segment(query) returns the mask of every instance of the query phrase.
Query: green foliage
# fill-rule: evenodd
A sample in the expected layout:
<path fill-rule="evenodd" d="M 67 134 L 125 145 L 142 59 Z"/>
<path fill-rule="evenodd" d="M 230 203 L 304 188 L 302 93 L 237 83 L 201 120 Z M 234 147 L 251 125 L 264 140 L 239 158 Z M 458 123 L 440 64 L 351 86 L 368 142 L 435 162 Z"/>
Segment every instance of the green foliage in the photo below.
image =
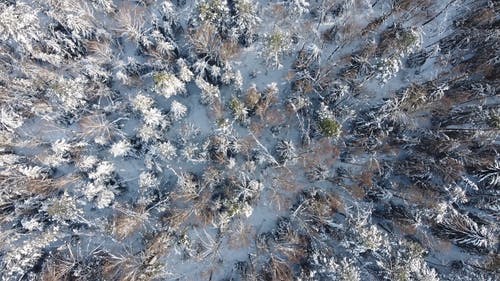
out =
<path fill-rule="evenodd" d="M 156 86 L 157 85 L 161 85 L 169 81 L 172 75 L 164 72 L 159 72 L 161 73 L 157 73 L 153 74 L 153 80 Z"/>
<path fill-rule="evenodd" d="M 233 96 L 229 104 L 230 109 L 232 110 L 234 115 L 237 120 L 242 122 L 246 120 L 248 115 L 248 111 L 246 107 L 244 105 L 238 98 Z"/>
<path fill-rule="evenodd" d="M 270 34 L 266 37 L 265 44 L 265 54 L 267 62 L 272 61 L 275 67 L 280 68 L 281 66 L 280 62 L 281 56 L 287 52 L 290 48 L 291 41 L 289 35 L 289 34 L 278 29 L 276 29 Z"/>
<path fill-rule="evenodd" d="M 415 32 L 409 31 L 404 31 L 406 32 L 402 32 L 402 35 L 400 39 L 400 42 L 402 46 L 405 50 L 409 48 L 410 48 L 417 43 L 419 38 L 417 34 Z"/>
<path fill-rule="evenodd" d="M 269 49 L 274 52 L 279 52 L 284 46 L 286 42 L 284 33 L 280 31 L 275 31 L 274 33 L 269 36 L 268 41 L 267 39 Z"/>
<path fill-rule="evenodd" d="M 336 120 L 328 118 L 324 118 L 319 121 L 319 128 L 322 134 L 327 137 L 338 137 L 341 133 L 341 126 Z"/>
<path fill-rule="evenodd" d="M 228 8 L 225 2 L 221 0 L 208 0 L 210 1 L 205 1 L 199 4 L 198 7 L 199 15 L 200 19 L 204 22 L 219 23 L 227 16 L 228 12 Z"/>
<path fill-rule="evenodd" d="M 490 126 L 496 129 L 500 129 L 500 114 L 497 112 L 490 112 L 490 114 L 488 122 Z"/>
<path fill-rule="evenodd" d="M 234 97 L 232 97 L 231 102 L 230 100 L 229 106 L 231 110 L 236 111 L 240 110 L 243 106 L 241 102 L 240 102 L 238 98 Z"/>

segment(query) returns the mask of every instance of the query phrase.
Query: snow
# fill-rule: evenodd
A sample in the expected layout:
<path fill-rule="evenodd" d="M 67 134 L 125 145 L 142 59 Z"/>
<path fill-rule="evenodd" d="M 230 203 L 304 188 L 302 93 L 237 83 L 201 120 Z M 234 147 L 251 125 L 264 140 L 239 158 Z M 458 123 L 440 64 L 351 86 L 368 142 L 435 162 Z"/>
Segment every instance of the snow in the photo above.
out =
<path fill-rule="evenodd" d="M 312 1 L 192 0 L 173 2 L 166 0 L 124 2 L 104 0 L 92 1 L 22 1 L 0 3 L 0 93 L 0 166 L 0 237 L 16 232 L 0 249 L 0 279 L 5 280 L 46 280 L 52 269 L 74 263 L 63 278 L 126 280 L 293 280 L 343 280 L 393 280 L 400 275 L 409 280 L 451 280 L 463 275 L 465 280 L 482 280 L 495 275 L 476 267 L 498 254 L 498 224 L 485 203 L 497 202 L 498 166 L 494 121 L 498 114 L 498 98 L 490 94 L 496 86 L 480 80 L 474 92 L 486 92 L 466 103 L 484 106 L 484 119 L 462 123 L 463 106 L 449 93 L 468 94 L 454 82 L 468 73 L 451 62 L 455 49 L 443 54 L 439 40 L 456 33 L 458 19 L 488 1 L 396 1 L 371 0 Z M 452 141 L 444 130 L 485 128 L 491 132 Z M 198 28 L 209 33 L 207 52 L 201 52 L 191 37 Z M 422 50 L 426 56 L 423 64 L 409 67 L 407 58 Z M 452 113 L 457 110 L 456 124 L 441 128 L 439 118 Z M 320 121 L 330 119 L 339 129 L 330 135 L 321 130 Z M 238 264 L 248 266 L 246 274 L 236 269 Z M 380 42 L 389 31 L 397 35 Z M 451 265 L 459 260 L 462 264 L 460 271 Z M 462 217 L 465 224 L 457 226 L 456 217 Z M 476 167 L 495 162 L 483 171 Z M 475 58 L 472 51 L 461 59 Z M 46 192 L 32 192 L 46 185 Z M 322 34 L 333 27 L 333 35 Z"/>

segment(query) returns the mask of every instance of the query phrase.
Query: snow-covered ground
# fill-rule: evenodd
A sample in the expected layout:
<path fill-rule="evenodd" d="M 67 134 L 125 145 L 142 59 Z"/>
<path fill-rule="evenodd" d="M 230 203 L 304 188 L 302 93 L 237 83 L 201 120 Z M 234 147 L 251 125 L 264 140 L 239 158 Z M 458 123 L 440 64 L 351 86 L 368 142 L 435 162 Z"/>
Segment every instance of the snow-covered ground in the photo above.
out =
<path fill-rule="evenodd" d="M 500 121 L 499 76 L 499 4 L 493 1 L 368 0 L 266 1 L 244 0 L 150 0 L 130 1 L 96 0 L 0 0 L 0 239 L 0 280 L 474 280 L 498 280 L 499 244 L 500 160 L 498 154 Z"/>

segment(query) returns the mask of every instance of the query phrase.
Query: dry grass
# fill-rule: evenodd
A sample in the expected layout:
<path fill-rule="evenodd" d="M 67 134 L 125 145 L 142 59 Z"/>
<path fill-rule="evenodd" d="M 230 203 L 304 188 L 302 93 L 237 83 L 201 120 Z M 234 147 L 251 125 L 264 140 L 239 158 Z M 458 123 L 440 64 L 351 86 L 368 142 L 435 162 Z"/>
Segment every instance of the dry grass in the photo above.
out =
<path fill-rule="evenodd" d="M 201 194 L 192 207 L 194 215 L 195 220 L 200 223 L 204 226 L 213 225 L 218 213 L 218 211 L 214 203 L 211 199 L 211 192 L 206 191 Z"/>
<path fill-rule="evenodd" d="M 255 108 L 261 99 L 262 95 L 261 94 L 254 85 L 250 87 L 249 87 L 246 92 L 245 95 L 245 104 L 247 108 L 251 109 Z"/>
<path fill-rule="evenodd" d="M 174 242 L 173 238 L 169 233 L 165 232 L 160 232 L 148 240 L 146 244 L 146 252 L 150 253 L 150 255 L 155 256 L 164 257 L 162 256 L 168 255 L 167 254 Z"/>
<path fill-rule="evenodd" d="M 496 12 L 494 7 L 488 6 L 490 7 L 485 7 L 472 13 L 471 14 L 465 21 L 461 22 L 459 22 L 459 26 L 466 27 L 474 26 L 475 27 L 487 26 L 492 25 L 495 21 L 497 17 L 498 12 Z"/>
<path fill-rule="evenodd" d="M 274 169 L 275 175 L 273 178 L 273 185 L 279 188 L 288 192 L 295 192 L 303 188 L 304 186 L 303 184 L 299 183 L 296 177 L 295 173 L 285 168 L 282 168 L 278 167 Z"/>
<path fill-rule="evenodd" d="M 338 158 L 340 154 L 339 148 L 332 144 L 328 138 L 323 138 L 318 141 L 313 141 L 308 150 L 301 154 L 302 164 L 306 172 L 309 172 L 320 163 L 328 167 L 331 167 L 335 163 Z"/>
<path fill-rule="evenodd" d="M 445 158 L 439 160 L 439 165 L 437 165 L 438 168 L 440 173 L 443 177 L 446 182 L 450 184 L 459 181 L 461 177 L 465 172 L 465 168 L 463 165 L 462 161 L 449 157 L 445 157 Z"/>
<path fill-rule="evenodd" d="M 311 79 L 305 78 L 301 78 L 296 80 L 295 80 L 293 84 L 293 89 L 296 93 L 297 92 L 304 94 L 310 94 L 314 92 L 315 91 L 313 82 Z"/>
<path fill-rule="evenodd" d="M 278 243 L 275 247 L 276 252 L 281 256 L 285 257 L 288 262 L 295 264 L 298 264 L 306 257 L 308 249 L 307 248 L 308 243 L 307 238 L 301 235 L 294 231 L 289 231 L 285 237 L 280 237 L 284 243 Z"/>
<path fill-rule="evenodd" d="M 213 263 L 221 256 L 220 247 L 221 249 L 222 241 L 221 236 L 217 234 L 213 235 L 209 233 L 204 229 L 199 232 L 195 229 L 196 236 L 195 240 L 198 246 L 198 249 L 195 258 L 200 261 L 209 261 Z"/>
<path fill-rule="evenodd" d="M 116 125 L 117 120 L 113 121 L 109 121 L 104 114 L 94 114 L 82 118 L 79 123 L 81 130 L 80 134 L 84 139 L 89 140 L 93 140 L 99 143 L 105 144 L 110 142 L 117 136 L 122 134 Z"/>
<path fill-rule="evenodd" d="M 409 224 L 405 221 L 401 220 L 395 220 L 394 222 L 394 226 L 402 233 L 406 235 L 414 235 L 417 233 L 417 229 L 415 225 L 413 224 Z"/>
<path fill-rule="evenodd" d="M 432 5 L 436 3 L 436 2 L 429 0 L 402 0 L 396 2 L 393 6 L 391 12 L 390 10 L 390 15 L 401 15 L 400 21 L 408 21 L 417 22 L 421 23 L 426 21 L 429 17 L 429 11 Z"/>
<path fill-rule="evenodd" d="M 256 147 L 256 143 L 254 139 L 250 136 L 246 136 L 238 139 L 239 151 L 241 153 L 249 157 L 252 151 L 252 149 Z M 253 126 L 252 127 L 253 122 L 250 126 L 250 131 L 257 137 L 261 136 L 260 135 L 259 133 L 261 132 L 263 128 L 262 127 L 257 125 Z"/>
<path fill-rule="evenodd" d="M 343 34 L 343 42 L 347 41 L 348 42 L 352 40 L 358 36 L 362 31 L 362 23 L 354 17 L 348 16 L 346 20 L 341 26 L 339 29 L 339 33 Z"/>
<path fill-rule="evenodd" d="M 357 199 L 362 199 L 366 196 L 366 192 L 364 188 L 356 184 L 355 184 L 348 186 L 347 189 L 352 196 Z"/>
<path fill-rule="evenodd" d="M 418 240 L 422 241 L 422 246 L 427 249 L 431 249 L 431 251 L 434 251 L 440 253 L 449 253 L 452 251 L 453 245 L 450 241 L 450 240 L 438 238 L 439 237 L 424 235 L 417 235 L 420 239 Z"/>
<path fill-rule="evenodd" d="M 224 111 L 224 107 L 220 100 L 221 99 L 215 99 L 211 106 L 209 107 L 208 116 L 209 116 L 211 120 L 215 120 L 220 121 L 218 120 L 223 120 L 225 112 Z"/>
<path fill-rule="evenodd" d="M 369 188 L 372 186 L 373 182 L 372 180 L 373 176 L 373 172 L 369 170 L 365 170 L 360 173 L 357 178 L 359 185 L 365 187 Z"/>
<path fill-rule="evenodd" d="M 387 14 L 377 18 L 371 22 L 365 27 L 363 29 L 361 32 L 361 35 L 364 36 L 369 33 L 371 33 L 373 32 L 381 26 L 389 16 L 391 14 Z"/>
<path fill-rule="evenodd" d="M 484 268 L 490 271 L 499 273 L 500 269 L 500 254 L 498 253 L 490 253 L 486 258 L 484 265 Z"/>
<path fill-rule="evenodd" d="M 325 197 L 318 200 L 313 200 L 305 207 L 308 214 L 310 216 L 319 222 L 326 224 L 331 218 L 338 210 L 344 210 L 343 204 L 337 197 L 332 194 L 326 194 Z"/>
<path fill-rule="evenodd" d="M 203 187 L 202 186 L 197 176 L 191 173 L 187 173 L 181 172 L 178 176 L 176 191 L 171 194 L 172 199 L 177 202 L 188 203 L 198 198 Z"/>
<path fill-rule="evenodd" d="M 103 274 L 107 280 L 132 281 L 140 280 L 146 281 L 160 280 L 169 274 L 165 270 L 165 266 L 154 252 L 149 252 L 147 249 L 138 253 L 134 253 L 126 249 L 123 254 L 113 255 L 111 254 L 109 259 L 107 259 L 103 267 Z"/>
<path fill-rule="evenodd" d="M 63 189 L 67 186 L 78 181 L 79 177 L 76 175 L 70 175 L 63 177 L 55 179 L 45 178 L 39 178 L 35 179 L 26 177 L 21 175 L 15 176 L 0 175 L 0 182 L 3 187 L 14 187 L 18 190 L 22 190 L 28 194 L 41 195 L 46 196 L 55 192 Z"/>
<path fill-rule="evenodd" d="M 271 256 L 264 270 L 263 274 L 264 280 L 275 281 L 280 281 L 293 280 L 293 276 L 294 276 L 292 268 L 284 261 L 275 256 Z"/>
<path fill-rule="evenodd" d="M 115 30 L 123 36 L 126 36 L 130 40 L 134 42 L 138 42 L 143 32 L 143 28 L 145 21 L 146 16 L 145 11 L 142 7 L 138 6 L 134 6 L 130 3 L 125 3 L 119 7 L 118 6 L 118 11 L 115 16 L 115 20 L 116 20 L 118 24 L 118 28 Z"/>
<path fill-rule="evenodd" d="M 405 195 L 405 199 L 410 203 L 412 203 L 416 204 L 425 208 L 433 208 L 437 206 L 437 204 L 436 200 L 429 200 L 429 198 L 439 198 L 439 193 L 435 191 L 429 189 L 425 189 L 419 186 L 413 185 L 409 186 L 406 190 L 402 191 Z"/>
<path fill-rule="evenodd" d="M 89 50 L 90 54 L 94 55 L 100 62 L 105 61 L 110 61 L 113 57 L 111 45 L 109 41 L 106 40 L 102 41 L 92 40 L 86 42 L 86 48 Z"/>
<path fill-rule="evenodd" d="M 260 101 L 256 106 L 256 114 L 263 120 L 269 121 L 270 118 L 272 122 L 272 118 L 267 117 L 267 114 L 270 107 L 278 102 L 278 98 L 277 94 L 279 93 L 274 93 L 274 92 L 267 89 L 263 92 L 265 97 L 265 98 L 260 100 Z"/>
<path fill-rule="evenodd" d="M 183 224 L 184 226 L 193 213 L 193 209 L 188 209 L 172 207 L 167 210 L 166 214 L 162 217 L 162 222 L 167 224 L 170 228 L 175 229 L 179 229 Z"/>
<path fill-rule="evenodd" d="M 250 224 L 246 223 L 240 218 L 232 223 L 228 231 L 229 234 L 227 239 L 229 247 L 234 248 L 232 249 L 245 248 L 251 244 L 256 232 L 254 227 Z"/>
<path fill-rule="evenodd" d="M 45 263 L 44 268 L 39 278 L 43 281 L 55 281 L 68 280 L 65 277 L 69 272 L 71 268 L 69 265 L 65 264 L 62 263 L 58 264 L 53 261 L 48 261 L 50 262 Z"/>
<path fill-rule="evenodd" d="M 144 207 L 139 207 L 134 210 L 129 210 L 124 207 L 119 207 L 116 209 L 118 213 L 115 217 L 112 223 L 113 227 L 113 233 L 120 241 L 130 236 L 134 233 L 138 231 L 142 227 L 144 227 L 147 222 L 149 215 L 147 211 Z"/>
<path fill-rule="evenodd" d="M 213 24 L 209 23 L 205 23 L 199 27 L 190 31 L 188 38 L 193 47 L 195 52 L 201 55 L 207 55 L 217 59 L 219 50 L 222 46 L 222 39 L 219 34 L 216 28 Z"/>
<path fill-rule="evenodd" d="M 83 253 L 81 248 L 73 248 L 72 246 L 66 245 L 66 247 L 59 248 L 55 254 L 50 253 L 52 258 L 45 262 L 40 274 L 40 280 L 45 281 L 80 281 L 95 280 L 101 277 L 101 269 L 99 265 L 99 260 L 106 256 L 103 252 L 97 248 L 94 249 L 89 252 Z"/>
<path fill-rule="evenodd" d="M 130 253 L 124 256 L 114 256 L 105 263 L 103 272 L 105 277 L 111 280 L 128 281 L 132 281 L 139 280 L 139 276 L 141 275 L 141 270 L 143 262 L 139 256 Z"/>
<path fill-rule="evenodd" d="M 207 56 L 214 60 L 227 61 L 234 57 L 240 50 L 238 43 L 233 40 L 223 40 L 219 33 L 217 29 L 213 24 L 209 23 L 205 23 L 200 26 L 189 31 L 188 39 L 196 53 L 201 56 Z"/>
<path fill-rule="evenodd" d="M 26 183 L 27 190 L 33 194 L 41 194 L 46 195 L 63 189 L 70 185 L 78 182 L 82 178 L 78 175 L 74 174 L 70 174 L 65 176 L 53 179 L 47 179 L 43 180 L 31 179 Z"/>
<path fill-rule="evenodd" d="M 294 201 L 290 198 L 290 194 L 286 192 L 275 187 L 272 187 L 268 190 L 270 190 L 269 198 L 271 202 L 271 206 L 278 211 L 286 210 L 290 209 Z"/>
<path fill-rule="evenodd" d="M 274 17 L 279 20 L 282 20 L 286 18 L 288 13 L 286 8 L 283 3 L 278 3 L 274 4 L 271 4 L 271 9 L 270 11 L 273 16 Z"/>
<path fill-rule="evenodd" d="M 22 186 L 25 186 L 27 191 L 32 194 L 45 195 L 52 193 L 60 188 L 61 187 L 55 185 L 53 180 L 51 179 L 26 179 L 22 181 Z"/>
<path fill-rule="evenodd" d="M 271 206 L 275 209 L 279 211 L 283 210 L 287 210 L 291 208 L 293 203 L 293 198 L 296 193 L 305 188 L 305 184 L 298 181 L 295 174 L 287 168 L 279 167 L 275 167 L 273 172 L 272 185 L 268 188 L 270 201 L 272 202 Z"/>
<path fill-rule="evenodd" d="M 227 40 L 222 43 L 221 49 L 219 51 L 219 58 L 223 61 L 228 61 L 234 58 L 239 54 L 241 50 L 239 45 L 237 44 L 239 43 L 234 40 Z"/>
<path fill-rule="evenodd" d="M 286 122 L 287 120 L 286 116 L 282 110 L 275 108 L 273 108 L 269 110 L 266 108 L 258 108 L 258 114 L 262 116 L 267 126 L 275 126 L 280 125 Z"/>
<path fill-rule="evenodd" d="M 251 132 L 257 137 L 261 137 L 266 127 L 266 126 L 265 122 L 257 121 L 251 123 L 249 128 L 250 132 Z"/>

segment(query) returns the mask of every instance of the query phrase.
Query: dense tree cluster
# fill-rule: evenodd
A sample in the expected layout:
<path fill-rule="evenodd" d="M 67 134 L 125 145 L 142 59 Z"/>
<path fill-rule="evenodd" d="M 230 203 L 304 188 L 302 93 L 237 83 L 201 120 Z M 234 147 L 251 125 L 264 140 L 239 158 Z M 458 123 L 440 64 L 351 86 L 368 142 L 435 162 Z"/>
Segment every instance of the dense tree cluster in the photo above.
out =
<path fill-rule="evenodd" d="M 499 3 L 485 0 L 416 1 L 404 0 L 297 0 L 275 1 L 239 0 L 135 0 L 0 0 L 0 239 L 0 280 L 351 280 L 497 280 L 499 275 L 500 146 L 500 101 L 497 91 L 500 85 Z"/>

